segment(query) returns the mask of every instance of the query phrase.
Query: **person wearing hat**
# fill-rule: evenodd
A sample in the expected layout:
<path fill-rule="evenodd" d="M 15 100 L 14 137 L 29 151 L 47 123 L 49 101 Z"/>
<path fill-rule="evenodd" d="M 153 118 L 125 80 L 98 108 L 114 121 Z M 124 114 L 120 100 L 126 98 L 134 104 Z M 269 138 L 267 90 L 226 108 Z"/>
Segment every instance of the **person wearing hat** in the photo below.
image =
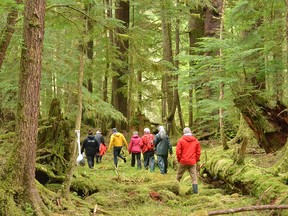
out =
<path fill-rule="evenodd" d="M 177 172 L 176 180 L 180 182 L 181 178 L 187 169 L 189 173 L 191 178 L 192 184 L 192 190 L 194 194 L 198 194 L 198 184 L 196 168 L 196 164 L 200 159 L 201 151 L 201 147 L 199 141 L 193 136 L 189 127 L 185 127 L 183 131 L 183 136 L 178 140 L 176 148 L 176 152 L 177 160 L 179 164 Z"/>
<path fill-rule="evenodd" d="M 106 147 L 104 138 L 100 130 L 97 130 L 95 137 L 95 138 L 98 142 L 100 144 L 98 152 L 96 154 L 96 161 L 97 165 L 99 163 L 101 163 L 102 158 L 103 154 L 105 154 Z"/>
<path fill-rule="evenodd" d="M 112 131 L 113 135 L 112 133 L 109 144 L 108 150 L 109 152 L 112 148 L 113 146 L 114 164 L 117 169 L 118 165 L 118 157 L 121 158 L 126 164 L 126 158 L 121 153 L 121 152 L 123 145 L 125 145 L 128 151 L 128 144 L 123 134 L 119 132 L 118 132 L 116 128 L 113 128 Z"/>

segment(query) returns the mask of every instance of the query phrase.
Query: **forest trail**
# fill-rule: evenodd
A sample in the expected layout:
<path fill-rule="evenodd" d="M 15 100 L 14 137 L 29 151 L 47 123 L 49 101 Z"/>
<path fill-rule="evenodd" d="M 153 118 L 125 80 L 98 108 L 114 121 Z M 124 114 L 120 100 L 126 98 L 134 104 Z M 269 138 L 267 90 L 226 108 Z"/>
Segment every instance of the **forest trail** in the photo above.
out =
<path fill-rule="evenodd" d="M 109 153 L 104 156 L 101 164 L 96 164 L 94 169 L 89 169 L 86 163 L 85 167 L 77 166 L 72 185 L 72 189 L 74 195 L 78 194 L 87 204 L 87 206 L 79 205 L 72 214 L 77 215 L 92 215 L 92 212 L 97 208 L 97 215 L 137 215 L 141 216 L 154 215 L 172 216 L 179 215 L 193 215 L 197 216 L 206 215 L 211 211 L 258 205 L 260 199 L 250 196 L 244 196 L 233 187 L 215 178 L 213 182 L 206 183 L 199 178 L 199 194 L 191 194 L 191 181 L 187 171 L 179 184 L 176 180 L 176 172 L 170 164 L 167 175 L 161 175 L 158 167 L 153 174 L 144 169 L 139 170 L 130 166 L 131 157 L 126 154 L 127 158 L 127 163 L 120 161 L 118 169 L 116 171 L 113 165 L 113 155 Z M 288 215 L 287 210 L 278 211 L 272 211 L 267 210 L 255 212 L 235 213 L 232 215 L 262 215 Z M 176 160 L 174 155 L 168 161 Z"/>

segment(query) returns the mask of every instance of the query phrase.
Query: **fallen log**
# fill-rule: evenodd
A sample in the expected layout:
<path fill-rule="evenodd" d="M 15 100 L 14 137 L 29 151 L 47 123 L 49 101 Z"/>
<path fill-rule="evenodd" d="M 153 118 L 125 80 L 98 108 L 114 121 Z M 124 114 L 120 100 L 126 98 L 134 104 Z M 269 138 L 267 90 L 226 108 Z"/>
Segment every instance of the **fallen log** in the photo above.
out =
<path fill-rule="evenodd" d="M 288 117 L 287 108 L 282 102 L 278 101 L 275 106 L 271 106 L 266 99 L 255 92 L 248 92 L 250 93 L 243 94 L 234 99 L 235 106 L 240 110 L 243 117 L 246 122 L 254 133 L 259 143 L 260 147 L 264 149 L 266 153 L 271 153 L 275 152 L 284 147 L 287 141 L 288 135 Z"/>
<path fill-rule="evenodd" d="M 261 197 L 261 204 L 272 204 L 277 205 L 284 204 L 288 204 L 288 186 L 281 182 L 281 178 L 270 173 L 267 169 L 255 166 L 246 162 L 245 164 L 236 164 L 232 158 L 233 150 L 228 150 L 223 152 L 222 147 L 218 147 L 212 152 L 206 156 L 204 171 L 208 173 L 212 176 L 216 176 L 227 184 L 239 189 L 244 195 L 252 195 L 256 197 Z"/>
<path fill-rule="evenodd" d="M 288 205 L 262 205 L 258 206 L 255 206 L 243 207 L 231 209 L 221 210 L 212 211 L 208 212 L 208 215 L 215 215 L 228 214 L 240 212 L 249 211 L 269 210 L 287 209 L 288 209 Z"/>

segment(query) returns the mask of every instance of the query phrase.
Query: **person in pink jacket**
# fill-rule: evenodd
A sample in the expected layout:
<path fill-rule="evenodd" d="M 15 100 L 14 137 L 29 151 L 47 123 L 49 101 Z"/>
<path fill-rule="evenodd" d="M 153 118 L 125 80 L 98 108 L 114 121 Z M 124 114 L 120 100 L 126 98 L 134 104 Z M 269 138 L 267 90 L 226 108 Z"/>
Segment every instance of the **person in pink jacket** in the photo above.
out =
<path fill-rule="evenodd" d="M 183 131 L 183 136 L 178 140 L 176 148 L 176 154 L 179 165 L 178 167 L 176 179 L 180 182 L 181 178 L 187 169 L 189 173 L 192 181 L 192 190 L 194 194 L 198 194 L 198 182 L 196 168 L 196 164 L 200 159 L 201 151 L 201 147 L 199 141 L 193 136 L 189 127 L 185 127 Z"/>
<path fill-rule="evenodd" d="M 132 153 L 131 163 L 131 167 L 135 167 L 135 164 L 137 158 L 137 168 L 140 169 L 142 168 L 141 161 L 141 151 L 142 139 L 138 136 L 138 132 L 134 130 L 133 135 L 130 141 L 128 150 L 130 155 Z"/>

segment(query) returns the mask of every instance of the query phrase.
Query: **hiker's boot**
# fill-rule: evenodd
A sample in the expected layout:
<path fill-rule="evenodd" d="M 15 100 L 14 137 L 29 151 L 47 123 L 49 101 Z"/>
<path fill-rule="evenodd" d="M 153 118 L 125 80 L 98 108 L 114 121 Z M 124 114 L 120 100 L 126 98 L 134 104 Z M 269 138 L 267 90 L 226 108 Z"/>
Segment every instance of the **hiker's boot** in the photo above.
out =
<path fill-rule="evenodd" d="M 193 184 L 192 187 L 193 188 L 193 192 L 194 194 L 198 194 L 198 184 Z"/>

